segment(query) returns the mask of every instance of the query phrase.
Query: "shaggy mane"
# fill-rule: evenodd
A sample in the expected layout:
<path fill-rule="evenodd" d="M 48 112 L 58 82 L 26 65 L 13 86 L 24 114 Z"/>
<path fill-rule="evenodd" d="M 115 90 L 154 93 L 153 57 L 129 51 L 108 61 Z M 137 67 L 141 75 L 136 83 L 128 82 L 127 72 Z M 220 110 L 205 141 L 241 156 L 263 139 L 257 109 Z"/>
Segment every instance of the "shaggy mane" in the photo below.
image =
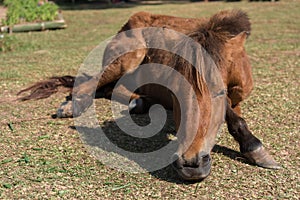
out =
<path fill-rule="evenodd" d="M 251 24 L 248 15 L 244 12 L 240 10 L 234 10 L 228 11 L 222 11 L 218 13 L 211 17 L 207 24 L 201 27 L 197 31 L 190 34 L 189 37 L 190 37 L 202 45 L 206 51 L 210 54 L 217 65 L 223 61 L 222 51 L 223 52 L 226 41 L 236 36 L 242 32 L 247 32 L 249 35 L 251 30 Z"/>
<path fill-rule="evenodd" d="M 194 32 L 189 34 L 188 36 L 200 44 L 206 51 L 211 57 L 217 66 L 220 67 L 220 65 L 224 60 L 224 54 L 223 54 L 226 42 L 230 39 L 236 36 L 242 32 L 246 32 L 250 35 L 251 28 L 251 24 L 248 17 L 246 13 L 240 10 L 232 10 L 230 11 L 222 11 L 212 16 L 206 24 L 201 25 L 198 30 Z M 198 71 L 201 72 L 200 66 L 191 66 L 193 65 L 179 56 L 175 56 L 175 69 L 182 73 L 193 85 L 201 91 L 203 91 L 205 83 L 205 79 L 202 74 L 198 73 Z M 187 54 L 195 53 L 201 55 L 192 55 L 201 61 L 202 52 L 184 52 Z M 184 45 L 183 43 L 178 45 Z"/>

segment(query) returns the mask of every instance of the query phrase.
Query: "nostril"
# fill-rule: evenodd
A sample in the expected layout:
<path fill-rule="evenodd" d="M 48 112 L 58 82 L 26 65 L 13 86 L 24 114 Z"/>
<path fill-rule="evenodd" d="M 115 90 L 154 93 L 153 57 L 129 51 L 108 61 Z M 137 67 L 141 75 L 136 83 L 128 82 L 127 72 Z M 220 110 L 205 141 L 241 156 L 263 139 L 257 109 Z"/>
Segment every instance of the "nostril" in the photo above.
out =
<path fill-rule="evenodd" d="M 176 154 L 175 153 L 172 157 L 172 161 L 173 161 L 172 165 L 176 168 L 178 169 L 187 168 L 199 168 L 200 166 L 203 167 L 209 164 L 210 164 L 211 158 L 209 154 L 207 154 L 200 156 L 199 154 L 191 159 L 188 159 L 188 161 L 185 157 L 184 159 L 184 155 L 182 156 L 181 157 Z"/>
<path fill-rule="evenodd" d="M 176 154 L 174 154 L 171 159 L 173 161 L 172 164 L 176 169 L 182 169 L 182 167 L 183 167 L 180 159 L 178 155 Z"/>
<path fill-rule="evenodd" d="M 184 167 L 197 168 L 201 166 L 204 166 L 210 163 L 211 159 L 209 154 L 207 154 L 200 156 L 199 154 L 193 158 L 189 160 L 183 159 L 182 166 Z"/>
<path fill-rule="evenodd" d="M 211 159 L 210 160 L 210 155 L 208 154 L 203 156 L 202 157 L 202 162 L 205 163 L 209 162 Z"/>
<path fill-rule="evenodd" d="M 189 159 L 185 158 L 185 156 L 184 155 L 180 155 L 174 154 L 172 157 L 172 164 L 180 176 L 182 178 L 186 180 L 201 180 L 208 176 L 210 172 L 211 164 L 211 159 L 210 155 L 203 152 L 201 152 Z"/>
<path fill-rule="evenodd" d="M 188 159 L 184 159 L 183 163 L 183 167 L 196 168 L 198 168 L 199 167 L 201 163 L 201 158 L 200 160 L 199 156 L 197 156 L 193 157 L 194 158 L 187 160 Z"/>

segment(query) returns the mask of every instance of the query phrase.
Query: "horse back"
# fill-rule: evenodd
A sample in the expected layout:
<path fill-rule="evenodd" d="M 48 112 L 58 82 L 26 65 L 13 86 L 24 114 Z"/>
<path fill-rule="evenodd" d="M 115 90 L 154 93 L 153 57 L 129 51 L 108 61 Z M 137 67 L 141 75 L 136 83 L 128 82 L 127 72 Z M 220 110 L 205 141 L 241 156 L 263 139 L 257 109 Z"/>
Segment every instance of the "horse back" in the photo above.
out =
<path fill-rule="evenodd" d="M 130 17 L 126 24 L 123 26 L 119 32 L 137 28 L 154 27 L 159 27 L 171 29 L 173 30 L 181 33 L 188 34 L 192 32 L 197 30 L 203 23 L 207 22 L 207 19 L 203 18 L 184 18 L 165 15 L 154 14 L 146 12 L 138 12 Z"/>

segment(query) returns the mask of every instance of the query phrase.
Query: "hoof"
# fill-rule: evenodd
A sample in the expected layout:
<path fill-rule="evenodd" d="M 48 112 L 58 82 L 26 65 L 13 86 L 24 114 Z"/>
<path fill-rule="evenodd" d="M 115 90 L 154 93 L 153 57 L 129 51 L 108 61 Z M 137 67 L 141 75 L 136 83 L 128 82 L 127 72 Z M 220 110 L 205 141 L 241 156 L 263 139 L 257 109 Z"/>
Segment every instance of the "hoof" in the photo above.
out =
<path fill-rule="evenodd" d="M 134 99 L 130 101 L 129 105 L 128 106 L 130 115 L 131 114 L 142 114 L 146 113 L 145 108 L 144 110 L 145 105 L 144 107 L 144 102 L 142 98 L 137 98 L 139 99 Z"/>
<path fill-rule="evenodd" d="M 84 112 L 91 106 L 93 102 L 93 98 L 90 97 L 86 95 L 85 95 L 80 98 L 71 97 L 73 98 L 71 99 L 69 99 L 61 104 L 57 111 L 56 117 L 59 118 L 66 118 L 77 117 L 81 115 Z"/>
<path fill-rule="evenodd" d="M 257 149 L 253 151 L 245 153 L 244 154 L 245 157 L 252 163 L 264 168 L 273 169 L 280 169 L 281 167 L 272 157 L 268 152 L 263 146 L 262 146 Z"/>
<path fill-rule="evenodd" d="M 74 96 L 72 97 L 73 109 L 73 117 L 77 117 L 79 116 L 87 110 L 93 103 L 93 98 L 91 96 L 87 95 L 83 95 L 79 96 Z"/>
<path fill-rule="evenodd" d="M 128 108 L 129 108 L 129 113 L 132 114 L 143 114 L 148 113 L 150 108 L 153 104 L 149 103 L 151 102 L 149 98 L 142 97 L 140 98 L 134 99 L 130 101 Z"/>
<path fill-rule="evenodd" d="M 69 118 L 73 117 L 72 108 L 72 101 L 67 101 L 63 102 L 57 110 L 56 116 L 58 117 L 56 118 Z"/>

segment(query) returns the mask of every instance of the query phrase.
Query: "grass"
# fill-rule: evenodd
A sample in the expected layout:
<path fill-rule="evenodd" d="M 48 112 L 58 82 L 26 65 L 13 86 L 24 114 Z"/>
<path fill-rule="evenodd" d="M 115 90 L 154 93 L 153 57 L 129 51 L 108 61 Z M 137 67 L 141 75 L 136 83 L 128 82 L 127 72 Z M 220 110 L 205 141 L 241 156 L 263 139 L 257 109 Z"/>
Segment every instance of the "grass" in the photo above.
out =
<path fill-rule="evenodd" d="M 7 199 L 160 199 L 298 199 L 300 195 L 299 162 L 300 155 L 299 146 L 300 137 L 299 130 L 300 115 L 299 108 L 299 94 L 300 18 L 299 14 L 300 2 L 291 0 L 272 3 L 265 2 L 253 3 L 244 2 L 232 3 L 214 2 L 121 7 L 105 9 L 71 9 L 62 11 L 69 27 L 63 30 L 14 34 L 14 38 L 22 44 L 20 48 L 0 54 L 0 127 L 0 199 Z M 243 112 L 250 128 L 263 142 L 283 168 L 277 171 L 262 169 L 243 162 L 241 158 L 233 159 L 221 151 L 212 153 L 213 163 L 211 175 L 201 183 L 187 184 L 178 181 L 175 172 L 169 167 L 153 173 L 132 174 L 115 170 L 104 165 L 91 156 L 75 130 L 70 128 L 73 124 L 73 119 L 51 119 L 50 115 L 55 113 L 57 107 L 64 98 L 64 94 L 59 93 L 47 99 L 38 101 L 18 102 L 10 102 L 15 96 L 17 92 L 32 83 L 54 75 L 76 74 L 80 65 L 91 50 L 102 41 L 115 33 L 130 15 L 138 11 L 145 10 L 157 13 L 189 17 L 209 16 L 220 9 L 240 8 L 248 12 L 253 25 L 251 36 L 247 42 L 246 47 L 252 62 L 255 88 L 251 95 L 243 105 Z M 112 118 L 109 109 L 109 101 L 99 99 L 97 103 L 99 112 L 99 119 L 101 124 Z M 223 132 L 218 138 L 218 144 L 234 150 L 239 148 L 224 128 Z"/>

